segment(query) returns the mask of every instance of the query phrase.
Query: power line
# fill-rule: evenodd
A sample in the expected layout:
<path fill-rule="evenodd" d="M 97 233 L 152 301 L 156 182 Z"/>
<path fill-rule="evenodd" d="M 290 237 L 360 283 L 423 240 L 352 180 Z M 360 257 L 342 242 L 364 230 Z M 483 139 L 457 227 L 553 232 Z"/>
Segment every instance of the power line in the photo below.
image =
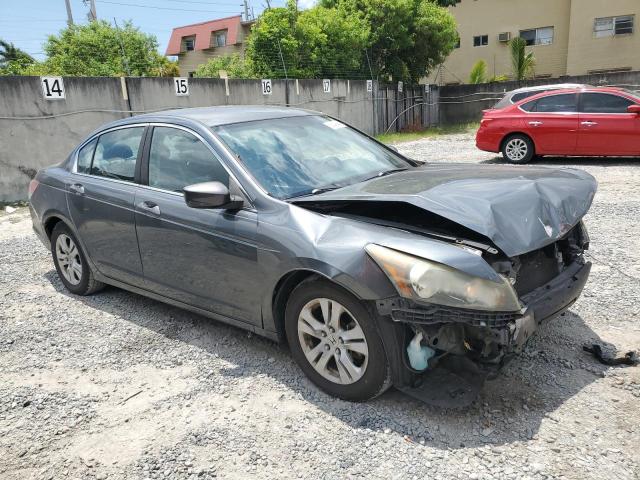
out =
<path fill-rule="evenodd" d="M 103 0 L 99 0 L 100 3 L 107 4 L 132 7 L 152 9 L 158 10 L 179 11 L 185 12 L 208 13 L 216 14 L 217 13 L 240 13 L 237 11 L 227 11 L 219 10 L 215 11 L 209 10 L 203 10 L 185 9 L 166 7 L 160 7 L 156 6 L 144 5 L 125 3 Z"/>

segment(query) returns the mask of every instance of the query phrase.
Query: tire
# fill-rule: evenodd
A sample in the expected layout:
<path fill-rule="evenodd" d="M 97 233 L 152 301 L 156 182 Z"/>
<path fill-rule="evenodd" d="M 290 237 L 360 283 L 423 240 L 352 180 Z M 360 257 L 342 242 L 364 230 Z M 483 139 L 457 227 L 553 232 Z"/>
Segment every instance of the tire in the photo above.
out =
<path fill-rule="evenodd" d="M 390 366 L 375 321 L 361 301 L 343 289 L 324 279 L 310 279 L 300 284 L 290 295 L 285 312 L 285 328 L 287 338 L 293 357 L 310 380 L 324 392 L 344 400 L 359 402 L 371 399 L 381 394 L 391 386 Z"/>
<path fill-rule="evenodd" d="M 83 252 L 75 236 L 69 227 L 62 222 L 58 222 L 54 228 L 51 237 L 51 250 L 55 267 L 59 277 L 66 289 L 75 294 L 83 296 L 91 294 L 103 288 L 104 284 L 96 280 Z"/>
<path fill-rule="evenodd" d="M 510 163 L 517 164 L 525 164 L 531 161 L 535 155 L 535 147 L 532 140 L 528 136 L 521 134 L 514 134 L 506 138 L 503 142 L 501 150 L 504 159 Z"/>

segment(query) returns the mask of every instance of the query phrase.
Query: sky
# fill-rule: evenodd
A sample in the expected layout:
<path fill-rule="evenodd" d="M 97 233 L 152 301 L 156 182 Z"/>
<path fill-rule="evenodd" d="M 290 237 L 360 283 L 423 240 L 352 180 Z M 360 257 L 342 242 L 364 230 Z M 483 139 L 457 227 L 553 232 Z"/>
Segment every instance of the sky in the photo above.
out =
<path fill-rule="evenodd" d="M 98 18 L 114 23 L 114 17 L 119 24 L 129 19 L 144 32 L 155 35 L 159 43 L 159 51 L 164 54 L 172 29 L 179 26 L 240 14 L 243 10 L 242 0 L 96 0 L 96 9 Z M 54 34 L 66 27 L 67 18 L 65 0 L 0 0 L 0 39 L 10 42 L 40 60 L 44 58 L 42 46 L 49 34 Z M 74 23 L 80 24 L 87 23 L 88 7 L 84 5 L 82 0 L 71 0 Z M 250 10 L 252 6 L 256 17 L 266 6 L 266 0 L 247 0 Z M 285 5 L 285 0 L 270 0 L 272 7 Z M 298 4 L 303 8 L 310 6 L 314 0 L 301 0 Z"/>

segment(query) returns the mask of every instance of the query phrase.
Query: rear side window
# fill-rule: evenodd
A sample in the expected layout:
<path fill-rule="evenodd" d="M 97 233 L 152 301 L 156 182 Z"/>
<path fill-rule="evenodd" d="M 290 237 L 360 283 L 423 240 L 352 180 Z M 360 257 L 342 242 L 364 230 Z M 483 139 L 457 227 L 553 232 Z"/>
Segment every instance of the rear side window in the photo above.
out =
<path fill-rule="evenodd" d="M 511 98 L 511 103 L 516 103 L 520 101 L 530 97 L 537 94 L 542 93 L 541 91 L 530 91 L 528 92 L 523 92 L 514 94 Z"/>
<path fill-rule="evenodd" d="M 93 175 L 134 182 L 135 167 L 141 140 L 144 131 L 144 127 L 131 127 L 112 131 L 104 134 L 99 137 L 95 152 L 91 169 L 91 174 Z"/>
<path fill-rule="evenodd" d="M 93 156 L 97 142 L 97 139 L 94 139 L 81 148 L 78 154 L 77 167 L 76 169 L 78 173 L 83 173 L 87 174 L 90 173 L 91 164 Z"/>
<path fill-rule="evenodd" d="M 556 113 L 577 112 L 577 94 L 560 94 L 556 95 L 550 95 L 527 103 L 521 106 L 522 109 L 529 112 L 550 113 Z"/>
<path fill-rule="evenodd" d="M 181 192 L 185 186 L 210 181 L 218 181 L 229 187 L 229 175 L 218 159 L 214 155 L 209 148 L 193 135 L 188 132 L 179 129 L 167 127 L 154 127 L 149 156 L 149 186 L 162 189 Z"/>
<path fill-rule="evenodd" d="M 583 93 L 581 100 L 581 112 L 588 113 L 627 113 L 627 107 L 635 103 L 634 102 L 626 98 L 617 95 L 598 93 Z"/>

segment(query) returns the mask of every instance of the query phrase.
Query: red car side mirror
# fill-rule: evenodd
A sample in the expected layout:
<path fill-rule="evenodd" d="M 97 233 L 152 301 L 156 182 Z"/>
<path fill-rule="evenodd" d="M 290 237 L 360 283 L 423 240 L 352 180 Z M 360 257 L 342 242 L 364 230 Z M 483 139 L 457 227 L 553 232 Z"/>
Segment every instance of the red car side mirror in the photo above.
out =
<path fill-rule="evenodd" d="M 629 113 L 640 114 L 640 105 L 636 104 L 634 104 L 629 106 L 628 105 L 627 112 Z"/>

